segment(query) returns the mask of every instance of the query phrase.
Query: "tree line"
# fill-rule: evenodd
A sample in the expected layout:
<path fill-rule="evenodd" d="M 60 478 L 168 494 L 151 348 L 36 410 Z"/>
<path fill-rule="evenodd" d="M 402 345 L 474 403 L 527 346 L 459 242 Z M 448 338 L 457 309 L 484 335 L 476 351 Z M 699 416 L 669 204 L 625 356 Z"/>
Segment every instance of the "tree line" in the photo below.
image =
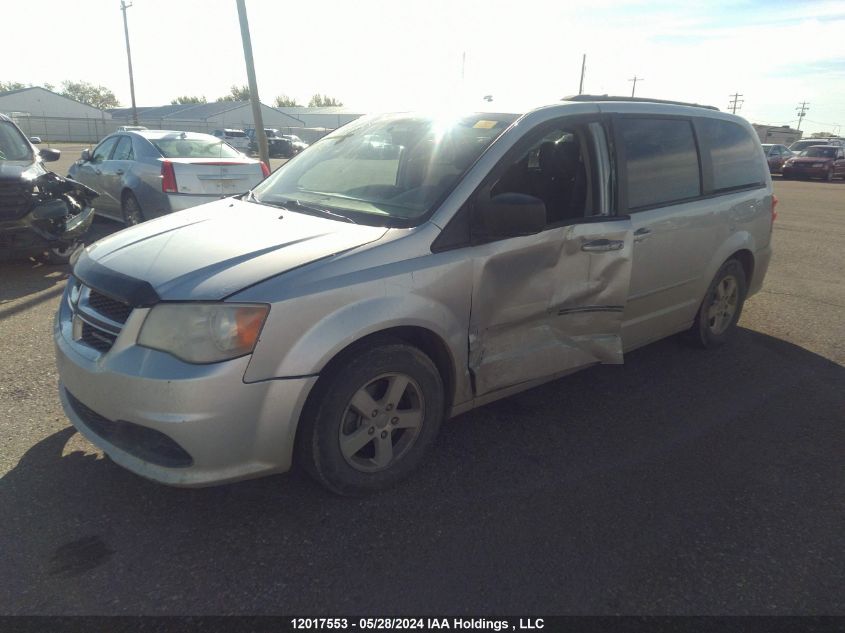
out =
<path fill-rule="evenodd" d="M 120 105 L 118 99 L 110 89 L 101 85 L 97 85 L 84 81 L 63 81 L 57 93 L 61 95 L 100 109 L 116 108 Z M 233 85 L 229 93 L 217 98 L 214 102 L 233 102 L 246 101 L 250 99 L 249 87 L 245 85 L 241 86 Z M 325 94 L 316 93 L 312 96 L 306 107 L 317 107 L 344 106 L 340 100 Z M 205 96 L 182 95 L 171 100 L 171 105 L 184 104 L 188 105 L 209 103 Z M 283 94 L 276 97 L 273 104 L 277 107 L 294 107 L 301 106 L 295 98 Z M 0 81 L 0 93 L 34 86 L 14 81 Z M 45 83 L 41 86 L 51 91 L 56 91 L 54 85 Z"/>
<path fill-rule="evenodd" d="M 215 99 L 215 102 L 226 102 L 231 101 L 235 102 L 248 101 L 250 98 L 250 91 L 247 85 L 238 86 L 232 85 L 229 93 Z M 339 99 L 323 94 L 316 93 L 312 96 L 306 107 L 328 107 L 332 106 L 339 107 L 344 105 Z M 171 100 L 171 105 L 186 104 L 200 104 L 209 103 L 204 95 L 200 96 L 183 95 Z M 274 103 L 275 107 L 299 107 L 303 104 L 298 103 L 296 99 L 285 94 L 275 96 Z"/>

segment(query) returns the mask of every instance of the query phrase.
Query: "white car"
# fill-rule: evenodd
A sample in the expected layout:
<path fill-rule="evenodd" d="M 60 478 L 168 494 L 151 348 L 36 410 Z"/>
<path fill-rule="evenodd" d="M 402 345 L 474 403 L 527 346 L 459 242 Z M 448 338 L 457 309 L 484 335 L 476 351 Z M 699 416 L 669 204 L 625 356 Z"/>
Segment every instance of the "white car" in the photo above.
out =
<path fill-rule="evenodd" d="M 242 130 L 234 129 L 218 129 L 213 131 L 212 135 L 222 140 L 241 152 L 248 153 L 250 145 L 250 140 L 246 133 Z"/>
<path fill-rule="evenodd" d="M 228 144 L 208 134 L 188 132 L 156 131 L 119 132 L 106 137 L 96 148 L 83 150 L 81 157 L 69 170 L 70 177 L 97 191 L 99 195 L 95 204 L 97 213 L 131 225 L 169 213 L 245 192 L 270 175 L 268 166 L 239 152 Z"/>

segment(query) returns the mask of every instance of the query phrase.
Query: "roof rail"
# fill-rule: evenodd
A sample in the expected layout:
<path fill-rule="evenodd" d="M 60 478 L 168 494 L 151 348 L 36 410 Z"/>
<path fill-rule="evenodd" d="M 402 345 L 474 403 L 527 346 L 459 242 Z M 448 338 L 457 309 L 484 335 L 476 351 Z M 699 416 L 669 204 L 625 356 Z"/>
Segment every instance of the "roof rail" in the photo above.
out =
<path fill-rule="evenodd" d="M 648 103 L 653 103 L 697 107 L 719 111 L 717 107 L 712 106 L 686 102 L 647 98 L 603 95 L 589 95 L 581 94 L 564 97 L 560 101 L 591 102 L 625 102 Z"/>

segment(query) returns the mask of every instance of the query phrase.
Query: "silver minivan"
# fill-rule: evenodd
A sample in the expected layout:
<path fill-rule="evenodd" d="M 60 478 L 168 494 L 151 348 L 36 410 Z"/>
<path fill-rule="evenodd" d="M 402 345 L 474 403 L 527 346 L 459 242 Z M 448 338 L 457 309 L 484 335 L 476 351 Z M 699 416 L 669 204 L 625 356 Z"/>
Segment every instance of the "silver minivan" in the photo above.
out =
<path fill-rule="evenodd" d="M 524 114 L 480 113 L 446 116 L 401 113 L 360 118 L 323 138 L 243 196 L 210 203 L 119 232 L 88 247 L 77 259 L 56 319 L 54 333 L 63 407 L 78 430 L 119 464 L 147 478 L 172 485 L 199 486 L 287 471 L 295 460 L 323 484 L 338 493 L 360 493 L 389 486 L 413 470 L 431 446 L 444 419 L 597 363 L 622 363 L 625 352 L 681 331 L 703 348 L 722 344 L 731 337 L 745 300 L 760 289 L 769 263 L 776 201 L 759 139 L 745 120 L 704 107 L 619 98 L 577 97 Z M 391 151 L 372 152 L 366 144 L 377 136 Z"/>

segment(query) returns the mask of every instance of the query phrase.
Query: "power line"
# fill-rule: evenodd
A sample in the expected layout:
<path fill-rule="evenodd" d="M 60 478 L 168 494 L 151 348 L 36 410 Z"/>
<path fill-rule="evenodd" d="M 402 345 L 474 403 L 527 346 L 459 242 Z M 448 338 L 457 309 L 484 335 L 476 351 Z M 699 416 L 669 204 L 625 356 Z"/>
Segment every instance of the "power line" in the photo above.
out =
<path fill-rule="evenodd" d="M 632 78 L 627 80 L 630 82 L 633 82 L 633 84 L 631 96 L 632 98 L 635 96 L 635 92 L 637 81 L 643 81 L 646 79 L 636 76 L 636 75 Z"/>
<path fill-rule="evenodd" d="M 802 120 L 805 116 L 806 112 L 809 108 L 809 104 L 807 102 L 803 102 L 796 108 L 796 112 L 798 112 L 798 122 L 797 131 L 798 129 L 800 132 Z"/>
<path fill-rule="evenodd" d="M 736 114 L 737 109 L 741 109 L 741 107 L 745 100 L 738 99 L 745 95 L 738 93 L 734 93 L 733 95 L 729 95 L 732 99 L 729 105 L 729 107 L 732 111 L 733 114 Z"/>

